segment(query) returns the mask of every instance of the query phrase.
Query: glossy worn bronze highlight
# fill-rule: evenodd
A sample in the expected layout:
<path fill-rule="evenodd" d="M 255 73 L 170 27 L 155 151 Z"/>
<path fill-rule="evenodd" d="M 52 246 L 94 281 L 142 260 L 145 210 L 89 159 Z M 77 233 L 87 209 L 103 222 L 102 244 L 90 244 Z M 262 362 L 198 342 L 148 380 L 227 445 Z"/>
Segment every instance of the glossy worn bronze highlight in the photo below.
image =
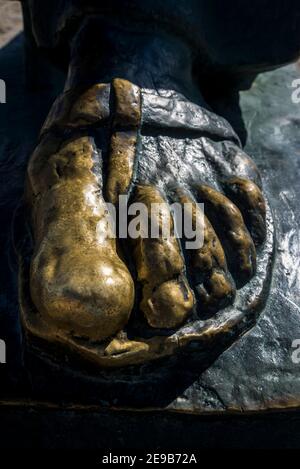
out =
<path fill-rule="evenodd" d="M 201 248 L 187 252 L 191 266 L 191 274 L 194 280 L 199 302 L 198 307 L 200 311 L 206 313 L 215 311 L 221 307 L 225 307 L 233 302 L 235 294 L 235 286 L 228 270 L 225 254 L 220 241 L 207 217 L 203 213 L 204 226 L 199 226 L 195 219 L 201 220 L 200 208 L 189 195 L 180 190 L 178 193 L 178 198 L 181 204 L 185 205 L 185 210 L 189 210 L 194 226 L 198 226 L 198 229 L 203 230 L 203 244 Z"/>
<path fill-rule="evenodd" d="M 187 280 L 184 274 L 185 265 L 180 250 L 178 241 L 175 236 L 173 220 L 165 199 L 155 187 L 139 185 L 136 190 L 134 201 L 145 205 L 150 215 L 153 204 L 159 204 L 161 209 L 149 217 L 149 231 L 152 224 L 157 223 L 161 234 L 158 238 L 140 237 L 133 241 L 135 262 L 137 267 L 138 279 L 143 284 L 143 298 L 140 306 L 151 326 L 157 328 L 174 328 L 179 326 L 186 320 L 194 305 L 194 295 L 188 284 Z M 164 218 L 169 224 L 169 236 L 165 238 L 162 232 L 162 225 Z"/>
<path fill-rule="evenodd" d="M 92 139 L 88 137 L 78 137 L 71 141 L 63 143 L 55 153 L 43 146 L 35 151 L 28 168 L 28 175 L 30 200 L 33 217 L 33 228 L 35 243 L 35 249 L 31 265 L 30 284 L 32 300 L 45 321 L 53 324 L 67 335 L 84 338 L 94 341 L 102 340 L 118 332 L 127 322 L 133 305 L 134 291 L 133 281 L 125 265 L 117 255 L 115 241 L 112 236 L 105 215 L 106 207 L 97 178 L 93 172 L 95 147 Z"/>

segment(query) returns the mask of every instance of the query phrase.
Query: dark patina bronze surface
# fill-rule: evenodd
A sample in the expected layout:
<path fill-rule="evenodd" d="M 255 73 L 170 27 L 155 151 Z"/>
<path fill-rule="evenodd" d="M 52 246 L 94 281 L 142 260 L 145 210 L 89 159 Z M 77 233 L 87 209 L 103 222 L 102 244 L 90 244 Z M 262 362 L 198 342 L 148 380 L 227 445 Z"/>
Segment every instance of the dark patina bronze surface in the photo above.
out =
<path fill-rule="evenodd" d="M 7 108 L 8 119 L 3 119 L 3 183 L 1 189 L 3 234 L 2 269 L 4 299 L 1 303 L 4 339 L 14 344 L 14 356 L 7 370 L 3 395 L 59 402 L 63 401 L 137 408 L 156 408 L 198 413 L 297 407 L 299 403 L 297 372 L 291 360 L 292 342 L 300 333 L 298 317 L 298 241 L 296 227 L 299 222 L 297 203 L 297 136 L 298 108 L 293 107 L 288 86 L 298 75 L 292 67 L 258 77 L 251 90 L 242 93 L 242 110 L 249 137 L 245 153 L 240 143 L 246 132 L 235 99 L 242 85 L 235 72 L 230 85 L 212 97 L 216 77 L 224 65 L 232 72 L 252 71 L 292 60 L 300 48 L 296 45 L 285 53 L 281 48 L 275 61 L 264 48 L 244 64 L 239 54 L 225 54 L 226 64 L 217 64 L 211 87 L 207 85 L 213 66 L 210 62 L 196 81 L 188 71 L 198 45 L 173 33 L 170 25 L 163 31 L 146 27 L 140 32 L 141 17 L 138 13 L 120 27 L 119 18 L 86 16 L 72 46 L 71 60 L 57 43 L 57 62 L 64 64 L 62 73 L 51 67 L 48 60 L 53 60 L 53 51 L 47 50 L 47 65 L 54 77 L 32 93 L 9 74 L 9 63 L 14 64 L 17 77 L 25 71 L 11 54 L 21 57 L 20 41 L 1 52 L 2 62 L 16 95 Z M 130 244 L 116 242 L 104 243 L 95 234 L 106 200 L 116 202 L 117 195 L 127 193 L 135 200 L 153 200 L 205 202 L 204 247 L 192 254 L 182 252 L 174 235 L 167 241 L 137 240 Z M 28 63 L 36 53 L 36 41 L 49 49 L 53 36 L 40 26 L 35 2 L 28 2 L 32 7 L 35 41 L 27 29 Z M 72 28 L 67 15 L 59 24 L 57 10 L 51 27 L 68 25 L 65 38 L 78 32 L 75 16 Z M 17 265 L 13 250 L 14 244 L 19 256 L 19 284 L 17 280 Z M 26 205 L 22 199 L 27 171 Z M 274 224 L 277 232 L 278 248 L 274 249 Z M 99 51 L 89 48 L 89 44 L 103 44 Z M 254 329 L 242 338 L 256 323 L 262 310 L 263 314 Z M 71 62 L 65 86 L 65 67 Z M 280 113 L 274 102 L 274 95 L 278 98 Z M 13 212 L 14 218 L 13 239 L 11 227 Z M 256 165 L 246 154 L 254 155 Z M 49 9 L 49 20 L 56 9 Z M 17 282 L 19 287 L 20 309 L 18 303 Z M 44 71 L 39 58 L 37 65 Z"/>

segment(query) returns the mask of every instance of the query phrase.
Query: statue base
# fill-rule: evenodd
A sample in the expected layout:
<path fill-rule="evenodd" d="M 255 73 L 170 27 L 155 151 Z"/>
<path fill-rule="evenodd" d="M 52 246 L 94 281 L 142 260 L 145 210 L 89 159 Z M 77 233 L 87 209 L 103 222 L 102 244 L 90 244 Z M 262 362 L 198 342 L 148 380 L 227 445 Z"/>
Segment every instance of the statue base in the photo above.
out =
<path fill-rule="evenodd" d="M 106 455 L 113 454 L 129 454 L 136 455 L 138 450 L 150 453 L 196 453 L 199 464 L 199 450 L 206 449 L 238 448 L 287 449 L 299 448 L 300 430 L 300 412 L 283 412 L 252 414 L 230 414 L 225 416 L 215 415 L 206 416 L 200 415 L 191 415 L 158 410 L 150 412 L 146 411 L 111 410 L 92 406 L 73 406 L 61 408 L 52 404 L 30 403 L 16 403 L 0 407 L 1 428 L 1 441 L 0 448 L 11 449 L 17 448 L 34 449 L 41 448 L 98 450 L 96 458 L 99 462 L 101 452 Z M 81 456 L 76 452 L 67 455 L 76 459 Z M 86 464 L 89 456 L 85 451 L 84 456 Z"/>

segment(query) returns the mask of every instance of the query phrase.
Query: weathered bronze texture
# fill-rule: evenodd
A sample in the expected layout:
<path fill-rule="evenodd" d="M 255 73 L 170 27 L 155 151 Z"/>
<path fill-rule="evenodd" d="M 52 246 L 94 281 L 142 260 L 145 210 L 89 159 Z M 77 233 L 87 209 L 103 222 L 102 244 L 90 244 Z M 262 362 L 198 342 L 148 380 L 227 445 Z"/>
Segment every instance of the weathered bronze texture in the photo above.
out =
<path fill-rule="evenodd" d="M 20 299 L 23 324 L 29 341 L 55 354 L 61 349 L 99 366 L 112 367 L 139 363 L 175 353 L 177 349 L 197 340 L 212 342 L 234 330 L 245 315 L 236 309 L 239 302 L 247 304 L 246 311 L 258 308 L 267 288 L 272 250 L 272 231 L 271 224 L 265 244 L 265 204 L 261 191 L 255 183 L 245 177 L 221 175 L 226 192 L 236 202 L 237 206 L 218 190 L 190 179 L 190 188 L 184 181 L 170 182 L 158 189 L 155 179 L 160 177 L 160 172 L 147 179 L 137 167 L 140 157 L 138 147 L 150 144 L 143 141 L 142 112 L 143 90 L 124 79 L 114 79 L 111 84 L 98 84 L 84 88 L 80 87 L 65 92 L 56 100 L 42 129 L 40 143 L 29 161 L 26 198 L 32 222 L 34 249 L 29 267 L 21 260 L 20 279 Z M 119 195 L 131 194 L 131 201 L 142 203 L 150 212 L 152 204 L 163 204 L 156 221 L 159 227 L 167 220 L 170 226 L 170 236 L 165 238 L 161 235 L 156 239 L 140 237 L 130 241 L 137 277 L 128 272 L 122 246 L 112 237 L 112 228 L 105 217 L 106 203 L 103 194 L 107 194 L 107 200 L 117 205 Z M 195 251 L 187 251 L 184 259 L 176 233 L 166 194 L 183 205 L 190 203 L 191 217 L 195 218 L 200 208 L 194 204 L 195 200 L 204 203 L 204 245 Z M 148 322 L 142 327 L 153 337 L 143 338 L 137 334 L 133 335 L 128 324 L 134 305 L 134 281 L 142 296 L 137 311 Z M 235 144 L 229 141 L 229 153 L 237 174 L 257 173 L 257 169 Z M 256 272 L 256 249 L 238 207 L 242 210 L 249 229 L 258 245 L 264 243 L 261 262 L 268 260 L 260 274 L 260 280 L 236 297 L 236 284 L 239 289 L 248 283 Z M 195 144 L 203 146 L 200 139 L 201 129 L 195 128 Z M 95 132 L 100 131 L 102 136 L 100 149 L 96 142 Z M 103 177 L 106 158 L 108 158 L 107 178 Z M 145 112 L 144 129 L 147 125 L 147 112 Z M 195 105 L 195 113 L 202 110 Z"/>
<path fill-rule="evenodd" d="M 235 425 L 228 433 L 228 413 L 244 415 L 243 428 L 252 426 L 254 414 L 269 410 L 285 411 L 300 408 L 299 349 L 293 347 L 294 339 L 300 337 L 299 302 L 299 129 L 300 107 L 291 101 L 291 85 L 300 75 L 296 64 L 251 77 L 256 70 L 269 68 L 293 59 L 299 51 L 300 31 L 299 2 L 274 0 L 248 2 L 209 0 L 143 0 L 111 0 L 107 6 L 110 12 L 93 12 L 93 22 L 86 11 L 89 4 L 105 6 L 105 2 L 84 0 L 77 19 L 69 7 L 80 1 L 25 0 L 25 33 L 0 50 L 1 77 L 8 85 L 7 103 L 0 106 L 0 219 L 1 223 L 0 276 L 0 338 L 6 342 L 7 364 L 0 366 L 1 414 L 5 422 L 17 415 L 20 425 L 36 416 L 37 435 L 20 431 L 21 444 L 49 443 L 49 432 L 44 432 L 39 424 L 43 406 L 45 426 L 57 425 L 57 411 L 61 416 L 67 440 L 91 447 L 91 441 L 102 446 L 109 433 L 107 447 L 117 441 L 140 441 L 141 431 L 152 420 L 159 423 L 160 432 L 148 431 L 145 442 L 155 433 L 156 445 L 164 434 L 174 447 L 179 421 L 186 427 L 186 412 L 196 424 L 186 435 L 187 444 L 218 444 L 223 434 L 232 448 Z M 126 135 L 115 147 L 117 157 L 124 155 L 125 167 L 114 164 L 117 183 L 124 177 L 130 204 L 138 194 L 139 187 L 154 191 L 166 202 L 165 213 L 172 215 L 171 204 L 201 201 L 197 188 L 205 186 L 226 197 L 240 211 L 255 248 L 257 273 L 241 288 L 235 281 L 237 268 L 224 241 L 224 228 L 212 207 L 197 207 L 201 217 L 204 209 L 204 245 L 196 250 L 185 249 L 185 240 L 176 234 L 184 267 L 182 272 L 194 296 L 195 304 L 181 324 L 173 329 L 152 327 L 141 307 L 143 300 L 143 283 L 139 278 L 133 250 L 137 240 L 115 239 L 117 256 L 129 272 L 134 286 L 134 304 L 125 325 L 111 337 L 93 341 L 52 320 L 34 305 L 30 284 L 30 268 L 40 247 L 34 240 L 35 231 L 41 232 L 45 215 L 33 218 L 38 211 L 27 177 L 26 210 L 23 204 L 24 184 L 30 155 L 36 153 L 34 184 L 36 192 L 46 196 L 49 180 L 55 185 L 74 178 L 74 165 L 70 164 L 66 178 L 64 149 L 73 147 L 72 154 L 79 154 L 76 142 L 86 140 L 86 162 L 91 161 L 88 148 L 93 147 L 92 169 L 86 172 L 97 187 L 101 208 L 107 208 L 109 172 L 114 134 Z M 122 80 L 139 91 L 140 120 L 138 126 L 114 126 L 117 105 L 114 80 Z M 292 427 L 284 435 L 280 426 L 278 440 L 299 442 L 299 434 Z M 69 234 L 82 232 L 87 219 L 79 223 L 76 212 Z M 217 423 L 212 432 L 206 432 L 200 414 L 210 415 L 208 428 L 214 419 Z M 57 154 L 62 172 L 56 175 L 48 163 Z M 72 243 L 72 259 L 79 255 L 85 243 Z M 82 188 L 80 184 L 66 213 L 79 201 Z M 54 121 L 39 132 L 51 107 Z M 130 140 L 129 160 L 122 145 Z M 52 107 L 57 96 L 67 104 Z M 128 433 L 129 413 L 136 420 Z M 61 446 L 62 431 L 58 436 L 52 431 L 57 444 Z M 79 427 L 70 436 L 69 429 L 76 421 Z M 83 170 L 74 157 L 76 173 Z M 272 425 L 270 413 L 266 412 L 265 419 Z M 256 439 L 261 446 L 262 428 Z M 252 154 L 261 174 L 249 158 Z M 276 228 L 276 244 L 274 240 L 273 216 Z M 16 432 L 9 432 L 15 445 Z M 84 298 L 84 306 L 89 305 L 89 298 Z M 149 249 L 147 259 L 154 261 Z M 118 4 L 114 13 L 109 6 Z M 120 433 L 121 419 L 125 433 Z M 91 258 L 91 267 L 98 261 Z M 111 191 L 116 198 L 117 188 Z"/>
<path fill-rule="evenodd" d="M 24 9 L 31 30 L 28 36 L 32 49 L 47 48 L 51 59 L 68 71 L 64 90 L 54 103 L 41 131 L 39 143 L 30 160 L 27 173 L 26 200 L 33 238 L 20 251 L 20 302 L 23 325 L 29 344 L 52 355 L 66 353 L 101 367 L 114 367 L 139 364 L 176 353 L 184 347 L 198 343 L 208 348 L 224 343 L 229 335 L 234 340 L 253 326 L 265 304 L 271 279 L 274 242 L 273 220 L 257 166 L 243 150 L 239 137 L 226 119 L 217 115 L 206 102 L 207 84 L 212 70 L 218 71 L 226 67 L 241 71 L 244 67 L 240 55 L 232 54 L 222 60 L 210 50 L 202 52 L 203 37 L 195 28 L 195 21 L 181 5 L 169 17 L 157 15 L 167 7 L 158 2 L 146 2 L 143 7 L 132 1 L 127 5 L 131 14 L 121 19 L 123 8 L 119 1 L 115 2 L 117 9 L 102 7 L 94 2 L 66 1 L 49 9 L 53 22 L 44 32 L 39 23 L 39 5 L 33 0 Z M 159 227 L 167 219 L 171 235 L 127 240 L 114 239 L 111 226 L 106 216 L 108 202 L 113 203 L 119 212 L 119 195 L 127 196 L 130 203 L 143 203 L 149 210 L 154 203 L 164 203 L 164 210 L 155 217 Z M 184 239 L 178 239 L 170 206 L 174 202 L 190 205 L 192 223 L 201 209 L 195 203 L 204 203 L 204 245 L 192 251 L 185 250 Z M 249 56 L 249 66 L 253 73 L 271 60 Z M 190 7 L 200 22 L 201 5 L 190 1 Z"/>
<path fill-rule="evenodd" d="M 125 80 L 119 79 L 112 80 L 115 104 L 113 123 L 113 132 L 111 138 L 109 164 L 107 186 L 107 200 L 117 205 L 119 195 L 126 195 L 129 191 L 133 176 L 138 135 L 141 122 L 141 94 L 138 87 Z"/>

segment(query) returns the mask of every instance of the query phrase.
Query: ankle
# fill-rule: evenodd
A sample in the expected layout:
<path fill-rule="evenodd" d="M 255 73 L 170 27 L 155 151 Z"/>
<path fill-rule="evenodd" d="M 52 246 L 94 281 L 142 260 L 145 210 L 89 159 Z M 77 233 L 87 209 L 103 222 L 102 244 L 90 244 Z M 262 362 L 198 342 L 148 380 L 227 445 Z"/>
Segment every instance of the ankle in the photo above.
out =
<path fill-rule="evenodd" d="M 135 30 L 128 31 L 107 23 L 98 18 L 90 17 L 86 21 L 72 42 L 72 51 L 66 89 L 72 88 L 77 86 L 111 82 L 115 78 L 125 79 L 143 88 L 148 88 L 159 91 L 160 89 L 171 90 L 181 93 L 192 100 L 198 100 L 202 97 L 193 78 L 194 55 L 189 45 L 182 40 L 171 36 L 161 31 L 143 32 Z"/>

